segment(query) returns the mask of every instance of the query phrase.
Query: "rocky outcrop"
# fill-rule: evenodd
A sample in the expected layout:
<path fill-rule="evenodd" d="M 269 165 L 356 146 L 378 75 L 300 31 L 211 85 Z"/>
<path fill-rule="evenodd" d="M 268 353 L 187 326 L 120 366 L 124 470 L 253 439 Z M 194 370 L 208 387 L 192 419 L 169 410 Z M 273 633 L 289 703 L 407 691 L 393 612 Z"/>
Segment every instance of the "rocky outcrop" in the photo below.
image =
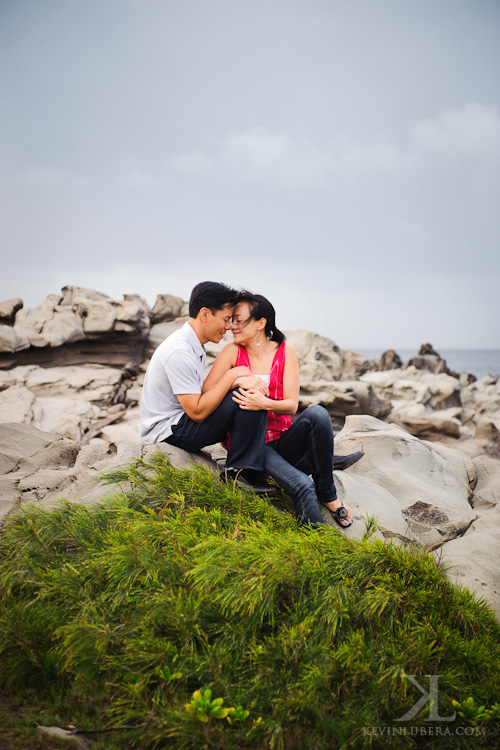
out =
<path fill-rule="evenodd" d="M 176 296 L 165 294 L 159 294 L 155 304 L 151 311 L 151 323 L 155 324 L 167 321 L 171 321 L 177 318 L 188 316 L 188 303 Z"/>
<path fill-rule="evenodd" d="M 364 415 L 347 416 L 344 428 L 336 438 L 336 453 L 345 454 L 363 449 L 365 456 L 347 471 L 334 472 L 339 497 L 354 510 L 355 523 L 343 533 L 359 538 L 364 532 L 364 518 L 377 517 L 380 537 L 435 548 L 451 548 L 446 558 L 453 565 L 452 574 L 486 597 L 500 613 L 498 582 L 500 574 L 500 531 L 499 516 L 500 462 L 490 458 L 473 461 L 460 452 L 416 438 L 398 426 Z M 220 447 L 197 454 L 190 454 L 167 444 L 152 446 L 142 444 L 137 431 L 122 423 L 103 427 L 98 436 L 83 442 L 73 440 L 20 423 L 11 423 L 0 426 L 0 518 L 5 516 L 21 503 L 32 502 L 51 508 L 62 498 L 76 502 L 91 503 L 117 491 L 117 486 L 98 484 L 98 478 L 103 473 L 161 450 L 175 466 L 185 466 L 200 461 L 217 472 L 217 466 L 209 455 L 221 455 Z M 334 525 L 331 514 L 323 508 L 325 520 Z M 473 567 L 476 553 L 481 561 L 480 567 Z"/>
<path fill-rule="evenodd" d="M 45 368 L 31 365 L 23 367 L 17 367 L 7 372 L 0 371 L 0 423 L 15 422 L 30 424 L 44 431 L 53 431 L 64 437 L 80 440 L 89 435 L 97 426 L 121 418 L 130 400 L 127 396 L 127 382 L 122 370 L 96 365 Z"/>
<path fill-rule="evenodd" d="M 490 458 L 470 459 L 463 453 L 438 444 L 418 439 L 396 425 L 365 416 L 348 416 L 344 428 L 336 438 L 334 451 L 345 454 L 360 450 L 364 451 L 364 457 L 346 472 L 334 472 L 339 497 L 353 509 L 356 523 L 346 531 L 346 535 L 359 536 L 362 532 L 362 519 L 372 515 L 378 519 L 380 535 L 385 538 L 397 538 L 404 542 L 422 544 L 435 550 L 438 558 L 444 560 L 451 578 L 469 587 L 483 597 L 500 613 L 500 462 Z M 327 520 L 330 515 L 326 509 L 322 512 Z"/>
<path fill-rule="evenodd" d="M 166 454 L 174 466 L 181 467 L 200 462 L 216 470 L 216 466 L 207 453 L 191 454 L 169 445 L 149 446 L 144 444 L 136 432 L 114 443 L 103 437 L 91 439 L 85 443 L 64 438 L 54 433 L 44 432 L 30 425 L 15 423 L 1 424 L 0 440 L 0 520 L 20 504 L 30 502 L 50 508 L 63 498 L 71 502 L 90 503 L 118 491 L 116 485 L 104 485 L 98 481 L 101 474 L 126 464 L 139 457 L 146 457 L 159 450 Z"/>
<path fill-rule="evenodd" d="M 354 380 L 369 369 L 369 362 L 364 356 L 348 350 L 342 350 L 331 340 L 323 336 L 303 330 L 286 331 L 287 340 L 294 346 L 298 357 L 302 382 L 307 383 L 326 380 Z"/>
<path fill-rule="evenodd" d="M 337 381 L 325 380 L 323 381 L 309 381 L 301 382 L 299 401 L 299 406 L 301 410 L 311 405 L 318 404 L 324 406 L 331 416 L 333 425 L 337 429 L 341 429 L 347 415 L 358 414 L 368 414 L 376 417 L 385 418 L 391 411 L 392 407 L 390 402 L 378 397 L 371 385 L 358 381 Z"/>
<path fill-rule="evenodd" d="M 369 362 L 364 356 L 339 348 L 332 340 L 300 329 L 286 334 L 297 350 L 301 375 L 300 408 L 320 403 L 330 412 L 336 435 L 336 452 L 343 454 L 362 449 L 366 456 L 346 472 L 335 472 L 340 495 L 355 511 L 357 522 L 346 534 L 358 535 L 363 528 L 361 518 L 371 513 L 379 518 L 380 534 L 403 542 L 437 547 L 460 581 L 485 595 L 498 609 L 498 549 L 500 523 L 498 501 L 500 494 L 500 376 L 477 380 L 465 373 L 452 374 L 429 344 L 423 346 L 411 365 L 403 367 L 394 349 L 385 353 L 380 361 Z M 187 320 L 187 303 L 175 296 L 159 295 L 152 310 L 138 295 L 125 295 L 122 302 L 80 287 L 65 287 L 60 295 L 51 295 L 42 303 L 27 311 L 17 299 L 0 304 L 0 519 L 19 503 L 30 501 L 49 505 L 62 496 L 72 501 L 92 502 L 115 489 L 96 485 L 98 474 L 158 449 L 140 441 L 139 401 L 148 360 L 157 345 Z M 214 467 L 209 458 L 189 455 L 170 446 L 163 447 L 175 464 L 201 459 Z M 226 343 L 207 345 L 207 368 Z M 209 454 L 223 459 L 224 450 L 213 446 Z"/>
<path fill-rule="evenodd" d="M 0 326 L 0 369 L 8 369 L 17 365 L 35 364 L 39 365 L 96 363 L 123 366 L 130 362 L 139 363 L 143 360 L 146 341 L 150 325 L 148 305 L 137 295 L 125 295 L 122 302 L 114 301 L 106 295 L 72 286 L 63 287 L 61 295 L 50 295 L 41 303 L 32 308 L 21 308 L 17 312 L 12 326 Z"/>

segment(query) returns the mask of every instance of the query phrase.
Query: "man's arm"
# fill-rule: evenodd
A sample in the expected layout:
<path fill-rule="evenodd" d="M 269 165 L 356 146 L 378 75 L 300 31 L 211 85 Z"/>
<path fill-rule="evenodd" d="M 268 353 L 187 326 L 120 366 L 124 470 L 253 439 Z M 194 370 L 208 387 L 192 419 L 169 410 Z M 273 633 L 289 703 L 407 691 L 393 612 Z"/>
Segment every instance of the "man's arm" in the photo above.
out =
<path fill-rule="evenodd" d="M 213 412 L 222 401 L 225 396 L 234 385 L 236 380 L 242 376 L 251 375 L 250 370 L 246 367 L 243 366 L 239 367 L 234 367 L 224 373 L 217 383 L 204 393 L 176 394 L 179 401 L 183 409 L 192 420 L 196 422 L 201 422 Z"/>
<path fill-rule="evenodd" d="M 237 347 L 233 342 L 224 347 L 217 357 L 212 367 L 203 384 L 202 393 L 212 389 L 228 371 L 234 370 L 237 354 Z M 266 396 L 269 394 L 269 389 L 263 380 L 253 375 L 249 369 L 245 367 L 245 373 L 239 376 L 233 383 L 233 387 L 253 388 L 259 390 Z"/>

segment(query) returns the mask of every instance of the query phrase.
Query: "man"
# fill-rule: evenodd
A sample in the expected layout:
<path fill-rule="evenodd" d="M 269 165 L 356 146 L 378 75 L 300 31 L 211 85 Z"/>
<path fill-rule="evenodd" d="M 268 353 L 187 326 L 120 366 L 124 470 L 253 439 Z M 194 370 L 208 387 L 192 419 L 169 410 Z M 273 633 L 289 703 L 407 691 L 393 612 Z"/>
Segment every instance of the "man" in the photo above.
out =
<path fill-rule="evenodd" d="M 189 303 L 189 319 L 182 328 L 174 332 L 155 350 L 146 372 L 141 403 L 141 435 L 149 444 L 164 441 L 188 451 L 199 451 L 202 447 L 224 440 L 228 432 L 232 433 L 225 469 L 231 477 L 237 475 L 255 488 L 255 473 L 263 470 L 267 412 L 242 410 L 232 398 L 233 389 L 239 387 L 257 387 L 268 392 L 267 386 L 246 367 L 235 367 L 229 370 L 213 388 L 202 394 L 206 356 L 204 345 L 208 342 L 219 343 L 230 326 L 235 301 L 238 293 L 224 284 L 207 281 L 194 286 Z M 243 475 L 240 470 L 248 470 Z"/>

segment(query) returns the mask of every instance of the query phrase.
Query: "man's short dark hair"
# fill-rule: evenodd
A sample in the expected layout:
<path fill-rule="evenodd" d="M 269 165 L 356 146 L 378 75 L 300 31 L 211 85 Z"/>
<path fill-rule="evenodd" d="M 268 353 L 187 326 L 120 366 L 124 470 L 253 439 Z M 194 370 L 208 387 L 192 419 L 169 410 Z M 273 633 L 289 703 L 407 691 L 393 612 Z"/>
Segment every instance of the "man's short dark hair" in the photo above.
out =
<path fill-rule="evenodd" d="M 238 292 L 222 283 L 209 281 L 204 281 L 196 285 L 192 290 L 189 302 L 189 317 L 196 318 L 200 310 L 204 307 L 209 308 L 214 315 L 217 310 L 223 309 L 227 305 L 234 306 L 236 300 L 238 296 Z"/>

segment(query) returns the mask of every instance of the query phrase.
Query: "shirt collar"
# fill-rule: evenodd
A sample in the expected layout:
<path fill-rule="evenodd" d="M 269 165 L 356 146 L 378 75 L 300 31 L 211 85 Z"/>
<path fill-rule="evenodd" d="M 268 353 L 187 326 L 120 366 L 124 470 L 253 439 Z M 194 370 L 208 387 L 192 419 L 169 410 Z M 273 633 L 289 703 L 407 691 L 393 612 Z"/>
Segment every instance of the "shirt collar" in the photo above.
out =
<path fill-rule="evenodd" d="M 202 345 L 196 333 L 188 321 L 183 325 L 183 329 L 187 339 L 197 355 L 201 357 L 206 354 L 206 350 Z"/>

